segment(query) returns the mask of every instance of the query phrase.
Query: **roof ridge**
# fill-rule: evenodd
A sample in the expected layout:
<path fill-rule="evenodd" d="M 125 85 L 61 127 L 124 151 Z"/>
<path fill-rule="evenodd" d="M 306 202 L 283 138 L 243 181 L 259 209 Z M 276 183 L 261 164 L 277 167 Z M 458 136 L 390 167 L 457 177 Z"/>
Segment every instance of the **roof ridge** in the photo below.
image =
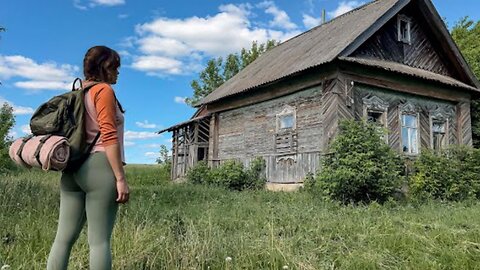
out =
<path fill-rule="evenodd" d="M 370 5 L 371 5 L 380 1 L 385 1 L 383 0 L 374 0 L 370 2 L 369 2 L 355 8 L 336 17 L 330 20 L 320 24 L 316 26 L 289 39 L 285 41 L 278 45 L 279 46 L 283 45 L 284 44 L 299 37 L 315 30 L 319 28 L 329 24 L 340 18 L 345 17 L 345 16 L 355 12 Z M 399 0 L 395 0 L 397 1 Z"/>

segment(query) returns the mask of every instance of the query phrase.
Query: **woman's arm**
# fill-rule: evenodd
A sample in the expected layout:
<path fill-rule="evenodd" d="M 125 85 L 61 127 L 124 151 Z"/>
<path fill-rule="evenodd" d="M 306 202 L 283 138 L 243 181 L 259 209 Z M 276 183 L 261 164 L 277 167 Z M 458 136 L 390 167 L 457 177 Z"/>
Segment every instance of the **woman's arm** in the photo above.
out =
<path fill-rule="evenodd" d="M 129 197 L 129 189 L 127 184 L 121 156 L 120 147 L 118 141 L 116 119 L 116 108 L 117 104 L 115 96 L 110 86 L 106 84 L 101 84 L 101 88 L 90 89 L 97 113 L 97 120 L 99 127 L 101 136 L 102 144 L 105 150 L 106 155 L 110 165 L 114 173 L 116 181 L 117 195 L 116 201 L 120 203 L 124 203 L 128 201 Z"/>
<path fill-rule="evenodd" d="M 116 201 L 120 203 L 124 203 L 128 202 L 129 198 L 129 188 L 126 179 L 120 152 L 120 148 L 118 143 L 106 146 L 105 147 L 105 153 L 114 173 L 116 179 L 117 197 Z"/>

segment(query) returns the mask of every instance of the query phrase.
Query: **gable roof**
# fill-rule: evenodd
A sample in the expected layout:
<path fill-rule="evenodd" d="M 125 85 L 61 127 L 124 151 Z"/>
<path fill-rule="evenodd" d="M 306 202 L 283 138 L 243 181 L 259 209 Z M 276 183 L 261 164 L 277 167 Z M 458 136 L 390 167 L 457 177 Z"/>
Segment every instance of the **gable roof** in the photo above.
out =
<path fill-rule="evenodd" d="M 374 34 L 387 22 L 409 3 L 416 0 L 376 0 L 355 9 L 299 35 L 273 48 L 265 53 L 199 102 L 196 106 L 208 104 L 226 97 L 241 93 L 320 65 L 328 63 L 341 56 L 346 56 L 350 54 Z M 436 34 L 442 36 L 454 54 L 456 63 L 472 84 L 480 89 L 480 85 L 471 71 L 465 61 L 442 22 L 437 12 L 429 0 L 417 0 L 426 5 L 429 15 L 434 18 L 434 23 L 438 29 Z M 440 19 L 440 26 L 437 25 Z"/>

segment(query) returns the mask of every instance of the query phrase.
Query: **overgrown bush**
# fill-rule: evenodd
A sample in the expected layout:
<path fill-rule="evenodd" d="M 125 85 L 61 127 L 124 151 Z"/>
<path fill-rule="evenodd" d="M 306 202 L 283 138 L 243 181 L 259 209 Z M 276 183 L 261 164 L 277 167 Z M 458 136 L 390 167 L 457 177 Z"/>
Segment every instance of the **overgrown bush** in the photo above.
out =
<path fill-rule="evenodd" d="M 187 181 L 194 184 L 202 184 L 211 182 L 210 179 L 210 169 L 205 161 L 199 161 L 195 166 L 188 170 L 188 171 L 186 175 Z"/>
<path fill-rule="evenodd" d="M 219 186 L 232 190 L 258 189 L 263 187 L 266 181 L 265 174 L 265 162 L 262 157 L 253 159 L 248 168 L 245 168 L 241 162 L 234 160 L 230 160 L 226 161 L 218 167 L 213 169 L 209 168 L 205 162 L 201 161 L 187 172 L 187 181 L 196 184 L 205 184 Z"/>
<path fill-rule="evenodd" d="M 392 197 L 394 193 L 400 186 L 403 178 L 402 173 L 403 169 L 402 162 L 398 154 L 389 147 L 381 137 L 386 135 L 378 126 L 364 121 L 345 120 L 340 123 L 340 132 L 332 143 L 329 149 L 330 154 L 323 157 L 321 169 L 317 174 L 313 182 L 306 187 L 314 192 L 330 199 L 341 201 L 345 203 L 352 202 L 369 202 L 374 201 L 383 202 Z"/>
<path fill-rule="evenodd" d="M 437 153 L 426 149 L 422 151 L 418 159 L 414 162 L 413 169 L 413 173 L 409 180 L 409 193 L 413 198 L 422 200 L 431 199 L 451 200 L 456 201 L 476 198 L 480 198 L 480 150 L 461 146 L 454 146 Z"/>
<path fill-rule="evenodd" d="M 242 190 L 247 178 L 246 171 L 245 173 L 243 164 L 238 161 L 234 160 L 228 160 L 220 166 L 216 168 L 211 170 L 210 175 L 210 180 L 212 184 L 225 187 L 232 190 Z"/>
<path fill-rule="evenodd" d="M 265 160 L 261 157 L 257 157 L 251 161 L 249 167 L 246 172 L 247 178 L 247 180 L 245 184 L 244 183 L 244 188 L 249 189 L 258 189 L 263 188 L 266 182 L 267 181 L 265 172 L 266 164 Z"/>

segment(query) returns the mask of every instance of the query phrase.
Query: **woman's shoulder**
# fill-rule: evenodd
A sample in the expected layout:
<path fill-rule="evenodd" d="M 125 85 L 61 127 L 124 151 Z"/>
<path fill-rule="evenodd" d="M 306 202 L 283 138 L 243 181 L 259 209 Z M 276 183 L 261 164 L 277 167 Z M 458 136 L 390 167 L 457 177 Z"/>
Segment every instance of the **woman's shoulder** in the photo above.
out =
<path fill-rule="evenodd" d="M 91 95 L 97 95 L 101 93 L 104 94 L 113 94 L 114 91 L 111 85 L 107 83 L 103 82 L 97 82 L 99 83 L 95 83 L 95 85 L 91 87 L 90 91 Z"/>

